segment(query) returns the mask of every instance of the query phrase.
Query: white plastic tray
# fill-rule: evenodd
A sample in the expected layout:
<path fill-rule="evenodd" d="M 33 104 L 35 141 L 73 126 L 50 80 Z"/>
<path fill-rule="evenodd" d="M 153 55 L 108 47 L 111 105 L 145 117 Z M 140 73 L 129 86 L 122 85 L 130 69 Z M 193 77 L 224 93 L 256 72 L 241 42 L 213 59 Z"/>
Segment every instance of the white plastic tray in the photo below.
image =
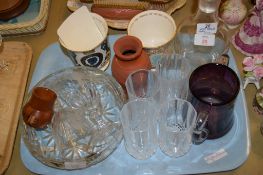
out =
<path fill-rule="evenodd" d="M 20 152 L 22 160 L 25 166 L 31 171 L 38 174 L 55 175 L 80 175 L 84 174 L 89 175 L 152 175 L 165 175 L 188 174 L 194 174 L 225 171 L 234 169 L 240 166 L 247 159 L 250 149 L 250 139 L 246 101 L 242 87 L 237 98 L 234 111 L 235 117 L 235 121 L 233 126 L 229 133 L 219 139 L 213 140 L 208 140 L 199 145 L 193 145 L 190 150 L 185 156 L 178 158 L 171 158 L 163 154 L 160 150 L 148 160 L 136 160 L 127 153 L 122 142 L 116 150 L 105 160 L 91 167 L 85 169 L 69 171 L 56 169 L 46 166 L 33 157 L 25 146 L 22 139 L 21 140 Z M 41 55 L 36 66 L 30 86 L 30 89 L 41 79 L 47 75 L 63 68 L 69 67 L 73 65 L 69 58 L 63 53 L 58 43 L 54 43 L 44 50 Z M 239 75 L 232 53 L 230 53 L 230 67 L 234 69 L 237 73 Z M 120 35 L 109 36 L 109 42 L 111 47 L 112 55 L 113 57 L 112 45 L 119 36 Z M 106 72 L 110 73 L 110 66 Z"/>

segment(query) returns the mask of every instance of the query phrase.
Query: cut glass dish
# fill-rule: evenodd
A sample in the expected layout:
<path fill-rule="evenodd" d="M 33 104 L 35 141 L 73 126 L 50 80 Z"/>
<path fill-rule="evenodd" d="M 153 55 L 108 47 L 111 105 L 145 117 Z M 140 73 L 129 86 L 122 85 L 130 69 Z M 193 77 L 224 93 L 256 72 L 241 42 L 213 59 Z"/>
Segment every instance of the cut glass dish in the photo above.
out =
<path fill-rule="evenodd" d="M 125 101 L 125 95 L 120 85 L 109 75 L 97 69 L 82 67 L 75 67 L 71 68 L 67 68 L 52 74 L 46 77 L 34 86 L 39 86 L 48 88 L 57 93 L 57 99 L 55 103 L 53 119 L 44 129 L 36 129 L 23 123 L 23 130 L 22 137 L 27 147 L 33 156 L 45 164 L 49 166 L 61 169 L 76 169 L 85 168 L 95 164 L 103 160 L 112 153 L 119 144 L 122 139 L 122 129 L 119 117 L 119 113 Z M 31 93 L 28 94 L 30 98 Z"/>

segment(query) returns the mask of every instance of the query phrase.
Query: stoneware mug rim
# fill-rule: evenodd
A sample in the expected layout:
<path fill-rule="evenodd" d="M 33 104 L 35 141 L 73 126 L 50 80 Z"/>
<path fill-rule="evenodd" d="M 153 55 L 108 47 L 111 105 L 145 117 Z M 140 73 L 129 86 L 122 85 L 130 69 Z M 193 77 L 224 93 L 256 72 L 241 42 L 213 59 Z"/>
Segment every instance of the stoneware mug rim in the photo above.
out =
<path fill-rule="evenodd" d="M 101 23 L 103 26 L 103 32 L 104 30 L 103 34 L 102 32 L 103 38 L 100 43 L 92 48 L 85 50 L 77 50 L 71 49 L 65 46 L 65 45 L 61 39 L 59 37 L 59 41 L 62 46 L 70 51 L 75 52 L 89 52 L 95 49 L 101 45 L 107 38 L 108 31 L 108 27 L 107 23 L 103 17 L 95 13 L 91 13 L 91 14 L 93 18 L 93 19 L 97 19 L 94 21 L 98 20 L 97 21 L 101 22 Z M 100 31 L 102 31 L 101 28 Z"/>

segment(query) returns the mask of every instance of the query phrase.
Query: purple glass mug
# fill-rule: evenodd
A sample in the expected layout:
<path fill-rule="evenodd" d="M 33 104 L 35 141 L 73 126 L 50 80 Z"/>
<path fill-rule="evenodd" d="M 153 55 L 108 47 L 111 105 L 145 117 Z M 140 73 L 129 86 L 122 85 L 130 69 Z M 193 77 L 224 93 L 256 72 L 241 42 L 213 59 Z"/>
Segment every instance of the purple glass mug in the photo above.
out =
<path fill-rule="evenodd" d="M 195 108 L 198 114 L 195 130 L 194 129 L 193 142 L 198 145 L 207 139 L 215 139 L 221 137 L 227 133 L 232 127 L 234 122 L 234 116 L 233 112 L 234 108 L 234 103 L 240 89 L 240 83 L 239 79 L 237 75 L 232 69 L 225 65 L 213 63 L 208 63 L 197 68 L 193 71 L 190 77 L 189 82 L 189 88 L 192 95 L 191 102 Z"/>

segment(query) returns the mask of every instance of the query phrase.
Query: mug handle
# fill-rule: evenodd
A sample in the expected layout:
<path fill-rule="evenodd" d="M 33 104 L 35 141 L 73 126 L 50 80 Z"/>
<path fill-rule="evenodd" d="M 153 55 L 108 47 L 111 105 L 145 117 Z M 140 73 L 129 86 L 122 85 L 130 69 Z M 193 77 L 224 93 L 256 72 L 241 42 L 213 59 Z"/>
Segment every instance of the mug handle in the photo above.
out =
<path fill-rule="evenodd" d="M 197 119 L 194 130 L 193 131 L 193 138 L 192 142 L 197 145 L 203 143 L 207 138 L 209 133 L 208 129 L 205 128 L 206 123 L 208 119 L 208 114 L 210 113 L 206 112 L 201 112 L 203 113 L 198 114 Z"/>

